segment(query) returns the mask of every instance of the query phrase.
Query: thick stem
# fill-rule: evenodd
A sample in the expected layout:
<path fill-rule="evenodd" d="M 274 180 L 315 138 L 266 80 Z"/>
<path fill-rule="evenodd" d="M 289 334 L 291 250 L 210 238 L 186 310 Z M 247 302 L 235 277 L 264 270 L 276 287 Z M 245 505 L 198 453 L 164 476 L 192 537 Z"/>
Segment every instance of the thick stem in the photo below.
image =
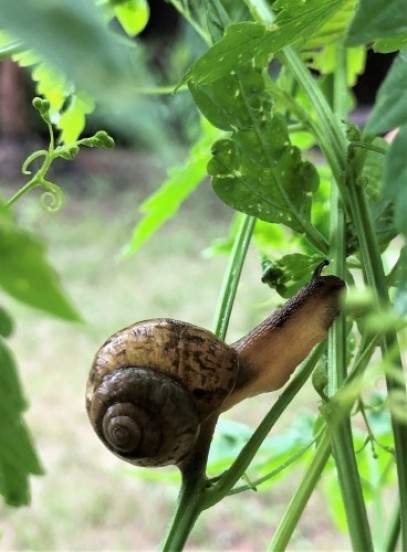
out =
<path fill-rule="evenodd" d="M 322 438 L 318 446 L 312 462 L 305 474 L 290 502 L 286 511 L 275 533 L 269 547 L 269 552 L 284 552 L 294 531 L 306 505 L 310 497 L 314 490 L 322 472 L 331 454 L 331 435 L 327 431 Z"/>
<path fill-rule="evenodd" d="M 341 421 L 333 434 L 332 444 L 334 458 L 338 475 L 338 479 L 347 520 L 351 540 L 354 550 L 373 550 L 373 545 L 353 444 L 352 430 L 349 416 L 345 416 Z M 328 348 L 328 394 L 331 398 L 343 384 L 346 374 L 346 332 L 345 317 L 341 313 L 334 323 L 329 337 Z M 334 185 L 331 197 L 331 243 L 334 272 L 340 277 L 344 277 L 346 253 L 345 246 L 345 214 L 338 188 Z M 339 118 L 345 118 L 347 113 L 346 104 L 346 50 L 342 45 L 337 47 L 334 87 L 334 109 Z"/>
<path fill-rule="evenodd" d="M 202 424 L 199 440 L 192 454 L 180 468 L 183 476 L 181 488 L 173 517 L 169 524 L 167 531 L 160 548 L 164 552 L 177 552 L 182 550 L 195 523 L 204 508 L 204 491 L 207 480 L 205 474 L 207 458 L 214 429 L 219 415 L 215 414 Z M 236 294 L 238 284 L 255 223 L 255 218 L 245 215 L 242 219 L 232 250 L 226 270 L 217 312 L 216 332 L 219 337 L 224 338 L 226 333 L 233 304 Z"/>

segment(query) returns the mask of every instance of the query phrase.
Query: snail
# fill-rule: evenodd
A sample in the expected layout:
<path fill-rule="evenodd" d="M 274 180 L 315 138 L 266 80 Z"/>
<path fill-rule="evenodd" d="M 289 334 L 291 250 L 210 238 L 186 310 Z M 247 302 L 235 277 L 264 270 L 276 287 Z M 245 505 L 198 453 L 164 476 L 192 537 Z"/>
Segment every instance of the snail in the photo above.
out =
<path fill-rule="evenodd" d="M 87 384 L 86 407 L 92 426 L 101 440 L 115 455 L 135 465 L 152 467 L 173 464 L 183 470 L 205 434 L 206 441 L 210 440 L 218 416 L 242 400 L 260 393 L 276 390 L 286 383 L 294 370 L 307 355 L 315 344 L 327 337 L 328 330 L 339 310 L 339 296 L 345 285 L 337 276 L 321 276 L 321 271 L 327 262 L 323 262 L 316 269 L 311 280 L 284 305 L 237 342 L 228 345 L 208 330 L 177 320 L 162 318 L 138 322 L 112 335 L 96 353 Z"/>

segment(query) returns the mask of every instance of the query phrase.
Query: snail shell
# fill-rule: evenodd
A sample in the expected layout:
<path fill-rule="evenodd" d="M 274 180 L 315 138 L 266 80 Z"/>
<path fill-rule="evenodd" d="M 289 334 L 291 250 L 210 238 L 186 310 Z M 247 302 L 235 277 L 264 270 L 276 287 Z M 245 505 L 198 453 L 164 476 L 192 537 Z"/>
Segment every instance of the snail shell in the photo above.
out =
<path fill-rule="evenodd" d="M 201 422 L 219 409 L 234 387 L 238 370 L 238 353 L 207 330 L 183 322 L 170 319 L 154 319 L 136 323 L 112 335 L 96 354 L 87 385 L 86 406 L 90 420 L 98 436 L 111 451 L 128 462 L 141 466 L 162 466 L 170 464 L 180 464 L 188 455 L 197 440 Z"/>

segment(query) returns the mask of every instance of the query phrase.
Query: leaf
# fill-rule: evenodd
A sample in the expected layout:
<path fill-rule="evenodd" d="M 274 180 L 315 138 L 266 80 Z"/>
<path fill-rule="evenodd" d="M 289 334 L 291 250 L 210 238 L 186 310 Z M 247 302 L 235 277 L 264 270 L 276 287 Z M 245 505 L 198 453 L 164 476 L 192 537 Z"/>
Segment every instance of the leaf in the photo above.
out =
<path fill-rule="evenodd" d="M 393 201 L 395 205 L 395 222 L 397 227 L 400 232 L 407 236 L 407 220 L 406 216 L 407 210 L 407 125 L 401 128 L 396 137 L 391 145 L 385 160 L 383 186 L 383 196 Z"/>
<path fill-rule="evenodd" d="M 144 29 L 148 22 L 150 13 L 149 6 L 146 0 L 128 0 L 124 2 L 121 2 L 114 6 L 114 13 L 127 35 L 132 37 L 137 35 Z"/>
<path fill-rule="evenodd" d="M 346 0 L 342 5 L 327 21 L 323 23 L 317 31 L 306 37 L 300 46 L 303 51 L 319 49 L 327 45 L 331 45 L 341 39 L 345 34 L 349 25 L 349 23 L 355 12 L 356 0 Z"/>
<path fill-rule="evenodd" d="M 399 53 L 380 88 L 378 92 L 375 106 L 367 122 L 365 130 L 365 134 L 375 134 L 388 131 L 403 125 L 407 125 L 407 51 Z"/>
<path fill-rule="evenodd" d="M 210 155 L 209 148 L 213 140 L 217 135 L 216 129 L 205 123 L 202 138 L 196 142 L 183 166 L 174 168 L 169 171 L 169 176 L 162 184 L 158 190 L 143 202 L 140 208 L 140 212 L 143 216 L 140 222 L 136 225 L 131 239 L 122 252 L 123 256 L 128 256 L 135 252 L 145 241 L 176 213 L 183 202 L 202 181 L 206 175 L 206 168 Z"/>
<path fill-rule="evenodd" d="M 93 100 L 89 95 L 84 92 L 76 91 L 74 85 L 68 81 L 62 72 L 58 69 L 41 60 L 41 58 L 31 50 L 25 50 L 12 57 L 21 67 L 31 67 L 32 78 L 36 83 L 36 89 L 37 93 L 45 97 L 50 103 L 50 117 L 52 122 L 62 131 L 58 141 L 68 144 L 75 142 L 79 137 L 84 128 L 86 115 L 93 112 L 95 105 Z"/>
<path fill-rule="evenodd" d="M 30 496 L 28 481 L 29 474 L 42 475 L 43 471 L 32 443 L 31 438 L 22 418 L 22 414 L 26 406 L 13 358 L 8 348 L 0 338 L 0 473 L 0 492 L 9 506 L 20 506 L 28 504 Z"/>
<path fill-rule="evenodd" d="M 358 47 L 356 48 L 350 48 L 346 50 L 346 57 L 347 83 L 349 87 L 353 87 L 356 83 L 358 76 L 363 73 L 365 67 L 366 51 L 364 47 Z M 313 69 L 317 70 L 324 75 L 334 73 L 336 65 L 336 44 L 332 44 L 319 51 L 316 51 L 311 54 L 311 62 L 307 64 Z"/>
<path fill-rule="evenodd" d="M 318 186 L 319 178 L 316 170 L 312 164 L 302 160 L 299 148 L 293 147 L 290 142 L 285 118 L 280 114 L 271 112 L 272 103 L 270 95 L 265 88 L 266 73 L 250 64 L 208 85 L 198 85 L 189 81 L 190 89 L 198 106 L 211 123 L 225 130 L 233 130 L 231 138 L 219 140 L 212 147 L 212 157 L 208 164 L 207 170 L 212 177 L 213 188 L 222 201 L 236 210 L 255 216 L 267 222 L 282 223 L 299 232 L 304 232 L 304 226 L 310 223 L 311 203 L 311 196 Z"/>
<path fill-rule="evenodd" d="M 360 0 L 356 14 L 350 26 L 346 42 L 346 46 L 353 46 L 370 43 L 377 39 L 392 37 L 407 32 L 407 13 L 405 0 Z"/>
<path fill-rule="evenodd" d="M 378 53 L 382 53 L 384 54 L 394 52 L 403 49 L 407 47 L 407 32 L 396 36 L 392 36 L 388 38 L 380 39 L 376 40 L 373 45 L 373 51 Z"/>
<path fill-rule="evenodd" d="M 0 308 L 0 336 L 7 338 L 8 337 L 12 334 L 13 330 L 13 325 L 14 327 L 13 321 L 8 312 L 1 307 Z"/>
<path fill-rule="evenodd" d="M 291 297 L 302 287 L 308 282 L 316 267 L 320 262 L 324 260 L 322 256 L 308 256 L 296 253 L 286 255 L 275 261 L 264 260 L 262 264 L 263 269 L 262 282 L 278 292 L 282 297 L 287 298 Z"/>
<path fill-rule="evenodd" d="M 35 307 L 60 318 L 71 321 L 80 321 L 80 317 L 65 295 L 61 287 L 57 276 L 54 270 L 48 263 L 45 257 L 45 248 L 33 235 L 20 228 L 9 218 L 0 212 L 0 285 L 7 293 L 26 304 Z"/>
<path fill-rule="evenodd" d="M 95 104 L 92 98 L 86 93 L 82 92 L 82 93 L 73 94 L 70 98 L 68 105 L 61 115 L 58 122 L 57 127 L 61 130 L 60 141 L 66 144 L 73 144 L 78 139 L 85 127 L 86 120 L 86 116 L 94 111 Z"/>
<path fill-rule="evenodd" d="M 29 0 L 20 0 L 17 5 L 13 0 L 2 0 L 0 4 L 0 25 L 8 32 L 22 41 L 26 48 L 32 48 L 51 65 L 61 70 L 69 80 L 73 80 L 78 87 L 98 96 L 113 94 L 117 96 L 120 87 L 131 82 L 126 55 L 129 49 L 118 42 L 107 28 L 102 17 L 102 11 L 97 9 L 94 2 L 79 0 L 73 3 L 69 0 L 51 0 L 33 3 Z"/>
<path fill-rule="evenodd" d="M 212 38 L 213 42 L 219 41 L 222 37 L 224 33 L 225 29 L 230 23 L 230 18 L 225 8 L 220 0 L 209 0 L 206 2 L 207 12 L 206 17 L 208 29 Z"/>
<path fill-rule="evenodd" d="M 345 0 L 310 0 L 306 2 L 294 2 L 295 6 L 292 10 L 288 2 L 286 9 L 282 10 L 271 27 L 267 28 L 260 23 L 246 22 L 232 24 L 227 28 L 224 37 L 211 48 L 191 67 L 182 80 L 180 85 L 190 80 L 199 85 L 209 84 L 239 67 L 254 59 L 268 60 L 275 53 L 285 47 L 300 41 L 315 31 L 343 5 Z"/>

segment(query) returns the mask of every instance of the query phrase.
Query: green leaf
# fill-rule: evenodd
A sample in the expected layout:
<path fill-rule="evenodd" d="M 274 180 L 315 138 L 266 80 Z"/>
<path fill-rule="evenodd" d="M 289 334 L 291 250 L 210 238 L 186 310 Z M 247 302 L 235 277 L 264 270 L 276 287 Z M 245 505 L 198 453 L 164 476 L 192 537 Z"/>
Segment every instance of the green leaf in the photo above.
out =
<path fill-rule="evenodd" d="M 21 67 L 31 67 L 32 78 L 36 83 L 36 89 L 37 93 L 45 97 L 50 103 L 50 117 L 53 123 L 62 131 L 59 140 L 64 143 L 69 144 L 77 140 L 84 128 L 86 115 L 92 113 L 95 107 L 93 99 L 89 95 L 84 92 L 76 91 L 73 83 L 69 82 L 61 71 L 55 67 L 41 60 L 40 56 L 30 50 L 25 50 L 12 57 Z"/>
<path fill-rule="evenodd" d="M 125 55 L 129 49 L 118 42 L 107 28 L 102 17 L 102 11 L 97 9 L 95 3 L 87 0 L 77 0 L 74 4 L 69 0 L 49 0 L 45 2 L 32 2 L 28 0 L 20 0 L 18 4 L 11 0 L 3 0 L 0 4 L 0 25 L 8 32 L 22 41 L 26 48 L 31 48 L 51 65 L 61 70 L 69 80 L 73 80 L 78 87 L 96 95 L 117 94 L 120 87 L 125 83 L 130 84 L 129 66 Z"/>
<path fill-rule="evenodd" d="M 364 47 L 358 47 L 356 48 L 350 48 L 346 50 L 346 59 L 347 83 L 349 87 L 353 87 L 356 83 L 358 76 L 363 73 L 365 67 L 366 51 Z M 312 68 L 319 71 L 323 75 L 334 73 L 336 65 L 336 44 L 331 44 L 320 50 L 316 51 L 311 54 L 311 61 L 308 65 Z"/>
<path fill-rule="evenodd" d="M 407 211 L 407 125 L 400 129 L 389 150 L 385 161 L 383 187 L 383 196 L 393 201 L 395 205 L 395 223 L 400 232 L 407 236 L 407 219 L 406 215 Z"/>
<path fill-rule="evenodd" d="M 125 257 L 132 254 L 155 232 L 166 222 L 175 215 L 180 206 L 202 181 L 206 174 L 206 166 L 210 157 L 209 148 L 213 140 L 218 134 L 216 130 L 208 124 L 205 123 L 202 138 L 196 142 L 183 166 L 174 168 L 169 171 L 169 177 L 165 180 L 157 191 L 144 201 L 140 208 L 142 218 L 135 228 L 131 239 L 122 252 Z"/>
<path fill-rule="evenodd" d="M 224 6 L 220 0 L 208 0 L 206 3 L 207 12 L 206 17 L 208 29 L 211 35 L 213 42 L 219 41 L 222 37 L 226 28 L 230 23 L 230 18 Z"/>
<path fill-rule="evenodd" d="M 350 26 L 346 42 L 346 46 L 353 46 L 370 43 L 377 39 L 392 37 L 407 32 L 407 13 L 405 0 L 360 0 L 356 14 Z"/>
<path fill-rule="evenodd" d="M 145 27 L 147 25 L 150 13 L 149 6 L 146 0 L 126 0 L 125 2 L 121 2 L 114 6 L 114 13 L 127 35 L 133 37 L 140 33 Z"/>
<path fill-rule="evenodd" d="M 365 133 L 375 134 L 388 131 L 403 125 L 407 125 L 407 51 L 399 53 L 378 92 L 375 106 L 366 124 Z"/>
<path fill-rule="evenodd" d="M 282 297 L 287 298 L 291 297 L 302 287 L 309 281 L 317 265 L 324 259 L 320 256 L 308 256 L 296 253 L 283 256 L 276 261 L 264 260 L 262 264 L 263 269 L 262 282 L 278 292 Z"/>
<path fill-rule="evenodd" d="M 80 317 L 63 292 L 56 274 L 45 258 L 45 248 L 33 235 L 20 228 L 9 218 L 0 212 L 0 286 L 8 293 L 24 303 L 42 310 L 60 318 L 71 321 L 80 321 Z"/>
<path fill-rule="evenodd" d="M 28 480 L 29 474 L 42 475 L 43 471 L 32 443 L 31 438 L 22 418 L 22 414 L 26 406 L 13 358 L 8 348 L 0 338 L 0 473 L 0 492 L 4 497 L 6 504 L 13 506 L 20 506 L 28 504 L 30 496 Z"/>
<path fill-rule="evenodd" d="M 76 142 L 85 127 L 86 120 L 86 116 L 94 111 L 95 104 L 92 98 L 87 94 L 82 92 L 71 96 L 68 105 L 61 115 L 57 125 L 61 131 L 60 140 L 66 144 L 72 144 Z"/>
<path fill-rule="evenodd" d="M 300 41 L 315 31 L 343 5 L 345 0 L 310 0 L 306 2 L 294 2 L 295 6 L 291 8 L 291 3 L 287 3 L 286 9 L 281 11 L 270 29 L 258 23 L 244 22 L 230 25 L 226 30 L 224 37 L 205 53 L 190 69 L 186 74 L 180 84 L 191 80 L 196 84 L 209 84 L 239 67 L 254 59 L 267 60 L 273 54 L 285 47 Z"/>
<path fill-rule="evenodd" d="M 317 31 L 306 37 L 303 42 L 299 45 L 303 51 L 318 49 L 328 45 L 332 45 L 344 36 L 355 11 L 357 0 L 346 0 L 342 5 L 327 21 L 323 23 Z"/>
<path fill-rule="evenodd" d="M 14 327 L 13 321 L 8 312 L 1 307 L 0 308 L 0 336 L 7 338 L 8 337 L 12 334 L 13 330 L 13 325 Z"/>
<path fill-rule="evenodd" d="M 378 53 L 382 53 L 384 54 L 393 52 L 407 48 L 407 32 L 399 35 L 383 39 L 376 40 L 373 45 L 373 50 Z"/>

